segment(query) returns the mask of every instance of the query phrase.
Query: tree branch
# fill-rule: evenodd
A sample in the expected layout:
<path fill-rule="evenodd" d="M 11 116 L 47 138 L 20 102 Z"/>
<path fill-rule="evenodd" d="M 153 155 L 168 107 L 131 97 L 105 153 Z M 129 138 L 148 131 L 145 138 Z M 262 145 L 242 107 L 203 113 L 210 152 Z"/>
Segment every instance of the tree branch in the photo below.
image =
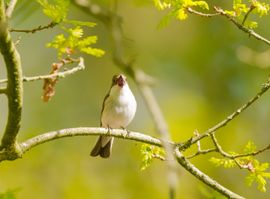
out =
<path fill-rule="evenodd" d="M 243 19 L 242 23 L 240 23 L 232 16 L 227 13 L 221 8 L 214 6 L 214 8 L 217 13 L 210 14 L 206 13 L 204 13 L 194 10 L 191 8 L 187 8 L 187 11 L 193 14 L 195 14 L 202 17 L 206 17 L 208 18 L 220 15 L 223 16 L 224 16 L 241 30 L 249 34 L 249 36 L 251 36 L 267 44 L 268 45 L 270 45 L 270 41 L 257 33 L 255 31 L 244 26 L 244 24 L 246 20 L 249 15 L 254 9 L 255 7 L 251 5 L 248 12 L 246 14 Z"/>
<path fill-rule="evenodd" d="M 241 30 L 249 34 L 249 36 L 251 36 L 257 39 L 258 40 L 263 42 L 267 44 L 268 45 L 270 45 L 270 41 L 267 39 L 263 37 L 251 29 L 247 28 L 243 25 L 235 20 L 233 17 L 226 13 L 223 9 L 216 7 L 214 7 L 215 11 L 219 13 L 220 13 L 221 16 L 224 16 L 230 21 L 234 24 Z"/>
<path fill-rule="evenodd" d="M 108 129 L 104 128 L 92 127 L 80 127 L 76 128 L 71 128 L 48 132 L 34 137 L 27 140 L 17 145 L 20 147 L 21 151 L 21 155 L 25 153 L 34 147 L 35 147 L 41 144 L 61 138 L 67 137 L 82 136 L 90 136 L 105 135 L 112 136 L 124 139 L 132 140 L 157 146 L 162 146 L 162 144 L 160 140 L 156 138 L 137 132 L 127 132 L 126 130 L 120 129 L 111 129 L 108 133 Z M 20 156 L 16 156 L 8 151 L 0 151 L 0 162 L 6 160 L 12 160 L 22 157 Z M 173 145 L 173 143 L 169 144 Z"/>
<path fill-rule="evenodd" d="M 214 180 L 207 175 L 205 174 L 188 161 L 178 149 L 176 147 L 175 152 L 175 153 L 178 163 L 182 165 L 187 171 L 193 175 L 198 179 L 204 183 L 211 187 L 220 193 L 228 198 L 235 199 L 243 199 L 245 198 L 235 193 L 224 187 Z"/>
<path fill-rule="evenodd" d="M 15 32 L 28 33 L 32 33 L 32 34 L 37 32 L 40 31 L 47 29 L 49 29 L 54 27 L 59 24 L 53 21 L 48 24 L 43 26 L 38 26 L 37 28 L 31 29 L 9 29 L 10 32 Z"/>
<path fill-rule="evenodd" d="M 203 155 L 213 152 L 217 152 L 217 149 L 215 148 L 210 148 L 212 149 L 207 149 L 199 150 L 195 153 L 191 155 L 186 157 L 187 159 L 191 159 L 199 155 Z"/>
<path fill-rule="evenodd" d="M 108 132 L 108 128 L 88 127 L 79 127 L 77 128 L 70 128 L 53 131 L 41 134 L 27 140 L 19 144 L 19 146 L 21 149 L 21 155 L 24 154 L 31 149 L 41 144 L 65 137 L 84 136 L 93 136 L 104 135 L 111 136 L 123 139 L 132 140 L 157 146 L 162 147 L 162 141 L 156 138 L 137 132 L 132 131 L 128 132 L 122 129 L 112 129 Z M 180 164 L 197 178 L 213 188 L 218 191 L 222 194 L 231 198 L 243 198 L 225 188 L 217 182 L 213 180 L 209 177 L 203 173 L 194 166 L 176 149 L 176 155 L 177 159 Z M 7 151 L 0 151 L 0 162 L 6 160 L 13 160 L 21 157 L 19 156 L 15 157 Z M 168 143 L 170 146 L 175 147 L 174 143 Z"/>
<path fill-rule="evenodd" d="M 13 12 L 15 8 L 17 1 L 18 0 L 10 0 L 9 4 L 6 10 L 6 16 L 7 18 L 11 18 Z"/>
<path fill-rule="evenodd" d="M 8 30 L 7 21 L 5 13 L 5 6 L 4 1 L 0 1 L 0 44 L 1 48 L 0 49 L 4 59 L 7 71 L 8 81 L 7 86 L 8 108 L 8 119 L 3 137 L 1 143 L 0 150 L 3 149 L 12 151 L 16 153 L 20 154 L 19 148 L 17 147 L 16 140 L 17 136 L 20 126 L 22 107 L 22 99 L 23 93 L 21 64 L 20 57 L 12 41 L 10 34 Z"/>
<path fill-rule="evenodd" d="M 195 14 L 202 17 L 208 17 L 206 18 L 214 17 L 220 15 L 220 13 L 203 13 L 195 10 L 189 7 L 188 6 L 187 11 L 190 13 Z"/>
<path fill-rule="evenodd" d="M 64 78 L 77 72 L 85 69 L 84 60 L 82 57 L 80 57 L 78 62 L 79 62 L 77 66 L 68 70 L 61 72 L 56 73 L 47 75 L 42 75 L 30 77 L 23 77 L 23 82 L 30 82 L 40 80 L 51 79 L 60 78 Z M 0 84 L 2 83 L 6 83 L 7 81 L 7 79 L 2 79 L 4 80 L 0 80 Z"/>
<path fill-rule="evenodd" d="M 209 129 L 203 133 L 198 136 L 193 137 L 191 138 L 187 141 L 181 144 L 180 142 L 179 144 L 179 148 L 180 150 L 184 150 L 188 148 L 193 144 L 197 143 L 200 140 L 204 138 L 209 136 L 212 133 L 227 125 L 230 122 L 241 113 L 259 99 L 265 92 L 269 90 L 270 86 L 270 79 L 268 79 L 266 83 L 264 83 L 261 89 L 256 95 L 243 105 L 231 114 L 225 119 Z"/>
<path fill-rule="evenodd" d="M 268 145 L 254 152 L 242 154 L 235 155 L 231 155 L 231 158 L 236 159 L 237 158 L 251 156 L 255 156 L 265 151 L 270 149 L 270 144 L 268 144 Z"/>
<path fill-rule="evenodd" d="M 243 27 L 249 15 L 256 7 L 252 4 L 251 4 L 247 13 L 246 13 L 242 22 Z"/>

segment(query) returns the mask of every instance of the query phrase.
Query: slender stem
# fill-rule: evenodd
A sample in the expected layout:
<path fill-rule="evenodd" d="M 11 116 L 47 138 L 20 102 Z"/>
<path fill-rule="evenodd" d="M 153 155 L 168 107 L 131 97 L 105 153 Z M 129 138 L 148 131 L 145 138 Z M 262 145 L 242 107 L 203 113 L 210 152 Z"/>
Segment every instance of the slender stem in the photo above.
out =
<path fill-rule="evenodd" d="M 7 22 L 5 12 L 5 5 L 3 0 L 1 0 L 0 3 L 0 46 L 1 46 L 0 50 L 4 58 L 5 63 L 7 71 L 8 81 L 7 86 L 8 108 L 8 119 L 3 137 L 2 136 L 2 141 L 0 149 L 4 149 L 3 148 L 14 151 L 19 154 L 20 153 L 19 149 L 16 144 L 16 138 L 20 128 L 20 123 L 21 119 L 23 95 L 22 78 L 22 74 L 20 57 L 13 43 L 7 27 Z"/>
<path fill-rule="evenodd" d="M 29 33 L 35 33 L 39 31 L 46 30 L 44 29 L 49 29 L 55 27 L 58 23 L 51 21 L 53 22 L 51 22 L 48 24 L 44 26 L 38 26 L 37 28 L 31 29 L 9 29 L 10 32 L 14 32 Z"/>
<path fill-rule="evenodd" d="M 219 143 L 218 142 L 216 137 L 215 136 L 214 132 L 213 132 L 211 133 L 210 134 L 211 138 L 217 150 L 222 156 L 226 157 L 230 157 L 230 154 L 229 154 L 223 150 Z"/>
<path fill-rule="evenodd" d="M 193 175 L 198 179 L 204 183 L 208 185 L 220 193 L 228 198 L 235 199 L 243 199 L 245 198 L 241 196 L 224 187 L 204 173 L 197 168 L 192 164 L 190 163 L 188 159 L 185 158 L 181 152 L 177 149 L 176 148 L 175 153 L 178 163 L 182 165 L 187 171 Z"/>
<path fill-rule="evenodd" d="M 215 148 L 210 148 L 212 149 L 208 149 L 200 150 L 195 153 L 191 155 L 186 157 L 187 159 L 191 159 L 199 155 L 203 155 L 213 152 L 217 152 L 217 149 Z"/>
<path fill-rule="evenodd" d="M 187 141 L 182 144 L 179 145 L 180 149 L 180 150 L 184 150 L 190 146 L 191 145 L 196 143 L 200 140 L 204 138 L 209 136 L 212 133 L 227 125 L 230 122 L 241 113 L 259 99 L 265 92 L 269 90 L 270 86 L 270 80 L 268 79 L 266 83 L 264 83 L 261 89 L 256 95 L 243 105 L 231 114 L 225 119 L 212 127 L 203 133 L 198 136 L 196 136 L 191 138 Z"/>
<path fill-rule="evenodd" d="M 223 9 L 216 7 L 214 7 L 215 10 L 223 16 L 224 16 L 230 21 L 236 25 L 239 29 L 249 34 L 249 36 L 251 36 L 257 39 L 258 40 L 263 42 L 267 44 L 268 45 L 270 45 L 270 41 L 267 39 L 263 37 L 251 29 L 247 28 L 243 25 L 235 20 L 233 17 L 226 13 Z"/>
<path fill-rule="evenodd" d="M 252 4 L 251 4 L 248 11 L 244 17 L 243 21 L 242 22 L 243 27 L 245 25 L 245 21 L 246 21 L 249 15 L 256 7 Z"/>
<path fill-rule="evenodd" d="M 231 158 L 236 159 L 237 158 L 251 156 L 255 156 L 265 151 L 270 149 L 270 144 L 266 145 L 268 146 L 263 147 L 263 148 L 258 150 L 254 152 L 242 154 L 235 155 L 231 155 Z"/>
<path fill-rule="evenodd" d="M 218 15 L 220 15 L 220 13 L 203 13 L 195 10 L 189 7 L 188 9 L 187 7 L 187 11 L 193 14 L 199 15 L 199 16 L 204 17 L 211 18 L 209 17 L 214 17 Z"/>
<path fill-rule="evenodd" d="M 59 78 L 64 78 L 77 72 L 85 69 L 84 61 L 82 57 L 80 57 L 78 62 L 79 62 L 77 66 L 71 69 L 65 71 L 52 74 L 46 75 L 42 75 L 30 77 L 23 77 L 23 82 L 30 82 L 40 80 L 50 79 Z M 6 83 L 7 81 L 7 79 L 2 79 L 4 80 L 0 80 L 0 84 L 2 83 Z"/>

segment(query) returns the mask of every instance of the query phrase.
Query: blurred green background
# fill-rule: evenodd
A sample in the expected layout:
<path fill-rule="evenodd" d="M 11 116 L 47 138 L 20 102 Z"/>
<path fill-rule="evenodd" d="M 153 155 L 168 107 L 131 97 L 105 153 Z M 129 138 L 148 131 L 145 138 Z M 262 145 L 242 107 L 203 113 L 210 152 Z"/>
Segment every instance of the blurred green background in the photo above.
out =
<path fill-rule="evenodd" d="M 202 132 L 219 122 L 254 95 L 268 77 L 270 64 L 268 46 L 252 38 L 239 30 L 223 17 L 207 19 L 192 15 L 184 22 L 173 20 L 163 29 L 156 28 L 166 12 L 158 12 L 149 1 L 121 1 L 118 5 L 118 13 L 123 17 L 124 47 L 128 58 L 135 58 L 135 64 L 157 79 L 154 91 L 168 123 L 174 141 L 183 141 L 192 136 L 195 129 Z M 116 139 L 111 159 L 90 158 L 89 153 L 97 137 L 72 137 L 53 141 L 39 146 L 27 152 L 21 160 L 0 163 L 0 193 L 10 189 L 17 189 L 16 195 L 18 199 L 53 199 L 96 198 L 101 199 L 112 198 L 119 199 L 152 198 L 161 199 L 168 198 L 168 186 L 166 180 L 166 168 L 164 163 L 157 160 L 146 171 L 140 171 L 141 159 L 139 143 Z M 109 88 L 112 75 L 122 72 L 112 62 L 111 43 L 108 31 L 103 24 L 98 22 L 98 26 L 85 32 L 91 35 L 98 35 L 99 40 L 96 46 L 105 50 L 107 54 L 101 58 L 85 56 L 86 70 L 75 74 L 59 81 L 56 87 L 56 94 L 48 104 L 41 100 L 43 82 L 24 83 L 24 101 L 22 125 L 19 137 L 21 141 L 44 132 L 70 127 L 89 126 L 98 126 L 102 101 Z M 262 98 L 239 117 L 216 134 L 225 151 L 240 151 L 249 140 L 253 140 L 259 148 L 269 143 L 270 94 L 266 93 Z M 58 27 L 33 34 L 12 34 L 14 40 L 21 38 L 18 48 L 22 59 L 23 75 L 30 76 L 49 73 L 51 64 L 56 61 L 56 51 L 45 46 L 59 31 Z M 270 199 L 270 189 L 265 193 L 258 192 L 255 185 L 247 187 L 244 180 L 247 170 L 217 168 L 208 161 L 216 153 L 191 159 L 201 170 L 232 190 L 248 198 Z M 14 15 L 10 22 L 12 27 L 17 28 L 30 29 L 49 22 L 35 1 L 20 0 L 17 6 Z M 208 198 L 203 193 L 209 189 L 179 166 L 179 179 L 177 198 L 187 199 Z M 138 110 L 135 118 L 128 129 L 156 136 L 155 127 L 135 84 L 130 80 L 129 82 L 138 102 Z M 0 132 L 4 131 L 7 113 L 7 102 L 5 96 L 0 96 Z M 69 18 L 85 21 L 96 21 L 72 5 L 69 14 Z M 270 39 L 269 17 L 261 19 L 257 31 Z M 270 153 L 266 152 L 257 158 L 263 162 L 268 162 Z M 1 59 L 0 77 L 5 78 L 5 68 Z M 104 7 L 110 8 L 107 1 L 95 1 Z M 203 140 L 202 147 L 210 147 L 209 142 Z M 222 6 L 228 6 L 218 2 Z"/>

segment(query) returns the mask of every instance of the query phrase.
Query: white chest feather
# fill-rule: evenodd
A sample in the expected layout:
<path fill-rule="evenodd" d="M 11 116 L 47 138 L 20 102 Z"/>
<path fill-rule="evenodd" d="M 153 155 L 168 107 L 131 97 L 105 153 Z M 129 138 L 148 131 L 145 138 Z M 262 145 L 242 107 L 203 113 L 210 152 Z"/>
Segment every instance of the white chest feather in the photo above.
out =
<path fill-rule="evenodd" d="M 136 101 L 132 93 L 127 84 L 122 87 L 124 88 L 122 88 L 117 86 L 112 87 L 109 97 L 107 98 L 105 102 L 104 107 L 101 118 L 101 122 L 103 127 L 118 128 L 124 128 L 130 123 L 134 116 L 136 111 L 136 107 L 137 107 Z"/>

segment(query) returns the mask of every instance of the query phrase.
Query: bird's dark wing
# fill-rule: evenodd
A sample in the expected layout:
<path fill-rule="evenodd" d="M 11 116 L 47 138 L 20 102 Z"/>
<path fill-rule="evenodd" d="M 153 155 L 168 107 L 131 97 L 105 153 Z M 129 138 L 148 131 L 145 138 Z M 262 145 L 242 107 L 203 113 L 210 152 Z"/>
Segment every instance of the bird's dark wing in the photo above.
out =
<path fill-rule="evenodd" d="M 109 92 L 104 98 L 101 111 L 100 120 L 100 126 L 102 126 L 102 123 L 101 119 L 104 109 L 106 100 L 107 100 L 110 95 L 109 96 Z"/>

